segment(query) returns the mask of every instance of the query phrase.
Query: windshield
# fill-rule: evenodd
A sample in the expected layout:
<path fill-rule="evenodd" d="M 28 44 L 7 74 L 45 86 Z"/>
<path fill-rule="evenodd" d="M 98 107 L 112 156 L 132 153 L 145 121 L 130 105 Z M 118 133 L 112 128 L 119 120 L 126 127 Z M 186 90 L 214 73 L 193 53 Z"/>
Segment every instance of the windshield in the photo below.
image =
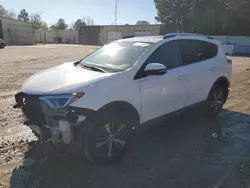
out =
<path fill-rule="evenodd" d="M 150 48 L 152 44 L 150 43 L 139 42 L 131 41 L 122 41 L 120 42 L 114 42 L 107 45 L 101 48 L 88 56 L 81 61 L 81 64 L 86 65 L 88 65 L 100 67 L 107 70 L 116 71 L 122 71 L 127 69 L 133 66 L 146 51 Z"/>

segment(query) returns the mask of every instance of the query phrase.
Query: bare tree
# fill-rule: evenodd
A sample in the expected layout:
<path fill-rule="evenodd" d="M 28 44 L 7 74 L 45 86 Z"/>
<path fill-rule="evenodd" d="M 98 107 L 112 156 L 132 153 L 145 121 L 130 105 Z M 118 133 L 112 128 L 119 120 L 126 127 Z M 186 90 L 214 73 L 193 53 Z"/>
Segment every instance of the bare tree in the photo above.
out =
<path fill-rule="evenodd" d="M 82 22 L 86 23 L 87 27 L 88 26 L 94 25 L 94 19 L 92 17 L 88 16 L 87 17 L 85 21 L 85 17 L 83 17 Z"/>
<path fill-rule="evenodd" d="M 87 16 L 86 25 L 89 25 L 87 26 L 91 25 L 91 20 L 90 16 Z"/>
<path fill-rule="evenodd" d="M 83 17 L 81 21 L 82 23 L 83 21 L 86 25 L 86 20 L 84 16 Z"/>
<path fill-rule="evenodd" d="M 16 19 L 17 17 L 17 15 L 14 10 L 10 10 L 8 11 L 7 12 L 5 16 L 7 16 L 5 17 Z"/>
<path fill-rule="evenodd" d="M 70 22 L 68 26 L 68 29 L 74 29 L 75 23 L 76 22 Z"/>
<path fill-rule="evenodd" d="M 46 22 L 44 21 L 42 21 L 42 24 L 40 29 L 48 30 L 49 27 L 48 26 Z"/>
<path fill-rule="evenodd" d="M 0 7 L 0 15 L 3 16 L 10 18 L 12 18 L 16 19 L 17 17 L 17 16 L 14 10 L 6 10 L 5 7 L 4 8 L 1 4 Z"/>
<path fill-rule="evenodd" d="M 31 13 L 30 18 L 29 16 L 30 22 L 34 25 L 32 26 L 36 29 L 42 28 L 41 27 L 43 23 L 40 13 Z"/>
<path fill-rule="evenodd" d="M 7 13 L 8 11 L 5 9 L 6 8 L 1 5 L 0 6 L 0 14 L 1 16 L 5 16 Z"/>
<path fill-rule="evenodd" d="M 93 18 L 91 18 L 90 23 L 90 25 L 94 25 L 94 21 Z"/>

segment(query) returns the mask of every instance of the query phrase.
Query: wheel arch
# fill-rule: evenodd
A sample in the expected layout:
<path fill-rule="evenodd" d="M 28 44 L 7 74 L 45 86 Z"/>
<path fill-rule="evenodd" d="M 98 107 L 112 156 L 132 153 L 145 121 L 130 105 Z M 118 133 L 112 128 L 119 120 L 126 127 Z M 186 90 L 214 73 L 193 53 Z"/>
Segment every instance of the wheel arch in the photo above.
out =
<path fill-rule="evenodd" d="M 123 101 L 113 101 L 103 106 L 99 109 L 96 111 L 99 113 L 105 113 L 111 111 L 117 111 L 119 108 L 120 113 L 121 113 L 125 116 L 131 118 L 131 120 L 134 124 L 134 126 L 140 124 L 140 116 L 138 111 L 137 110 L 131 103 Z"/>
<path fill-rule="evenodd" d="M 228 90 L 230 86 L 230 82 L 227 77 L 223 76 L 222 76 L 218 78 L 214 83 L 210 89 L 210 90 L 207 97 L 208 98 L 210 94 L 214 87 L 219 86 L 217 85 L 224 87 L 224 88 L 226 92 L 226 98 L 228 97 L 229 91 L 230 90 Z"/>

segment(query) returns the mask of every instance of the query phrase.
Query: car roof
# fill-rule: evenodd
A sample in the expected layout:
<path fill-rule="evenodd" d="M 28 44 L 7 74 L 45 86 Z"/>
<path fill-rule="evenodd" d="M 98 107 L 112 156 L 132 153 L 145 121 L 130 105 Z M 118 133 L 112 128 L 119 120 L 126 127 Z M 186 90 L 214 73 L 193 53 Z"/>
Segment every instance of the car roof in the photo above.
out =
<path fill-rule="evenodd" d="M 204 36 L 206 35 L 193 34 L 189 35 L 188 33 L 183 33 L 185 34 L 181 34 L 174 36 L 172 36 L 174 34 L 170 34 L 167 36 L 171 35 L 172 37 L 166 37 L 162 35 L 163 36 L 145 36 L 131 37 L 118 40 L 117 42 L 126 41 L 142 42 L 149 43 L 156 43 L 163 40 L 180 39 L 191 39 L 205 41 L 219 45 L 221 44 L 220 42 L 211 38 Z"/>
<path fill-rule="evenodd" d="M 136 37 L 132 37 L 118 40 L 118 42 L 123 41 L 130 41 L 139 42 L 152 43 L 156 43 L 162 40 L 163 40 L 163 36 L 143 36 L 139 37 L 140 36 Z"/>

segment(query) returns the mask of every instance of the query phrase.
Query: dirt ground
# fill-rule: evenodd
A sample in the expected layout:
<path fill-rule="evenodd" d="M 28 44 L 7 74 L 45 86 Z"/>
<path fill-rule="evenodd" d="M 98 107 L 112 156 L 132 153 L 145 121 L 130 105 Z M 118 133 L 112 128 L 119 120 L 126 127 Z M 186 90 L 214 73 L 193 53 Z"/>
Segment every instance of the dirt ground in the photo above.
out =
<path fill-rule="evenodd" d="M 139 127 L 134 136 L 132 145 L 125 153 L 123 158 L 115 164 L 108 166 L 98 166 L 91 164 L 81 156 L 69 156 L 64 153 L 55 152 L 51 147 L 39 144 L 34 136 L 28 128 L 22 125 L 21 111 L 12 109 L 14 102 L 13 95 L 20 90 L 21 84 L 31 75 L 39 70 L 65 62 L 73 61 L 82 58 L 98 47 L 66 45 L 37 45 L 39 46 L 15 47 L 8 47 L 0 52 L 0 188 L 12 187 L 55 188 L 66 188 L 99 187 L 103 188 L 118 187 L 122 188 L 141 187 L 173 188 L 177 187 L 192 188 L 241 188 L 250 187 L 250 64 L 250 58 L 242 57 L 231 57 L 233 61 L 233 79 L 229 99 L 219 118 L 211 119 L 201 117 L 200 113 L 184 114 L 168 121 L 155 125 Z"/>

